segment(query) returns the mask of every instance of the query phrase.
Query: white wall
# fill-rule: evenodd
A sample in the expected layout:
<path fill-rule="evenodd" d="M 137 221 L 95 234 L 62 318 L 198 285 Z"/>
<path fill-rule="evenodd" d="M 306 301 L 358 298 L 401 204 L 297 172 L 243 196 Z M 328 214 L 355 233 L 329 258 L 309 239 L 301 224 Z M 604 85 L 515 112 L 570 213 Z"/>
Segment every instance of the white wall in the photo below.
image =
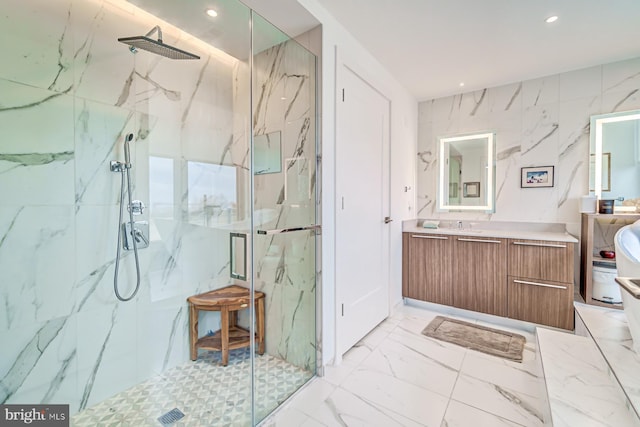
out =
<path fill-rule="evenodd" d="M 336 74 L 336 50 L 343 61 L 390 100 L 391 108 L 390 212 L 392 218 L 390 240 L 391 267 L 390 272 L 390 296 L 392 306 L 401 300 L 401 220 L 414 217 L 414 190 L 415 165 L 414 158 L 417 136 L 417 100 L 383 68 L 381 64 L 360 45 L 343 26 L 336 21 L 316 0 L 299 0 L 302 5 L 323 24 L 322 69 L 323 82 L 322 93 L 322 192 L 323 247 L 322 252 L 322 296 L 323 364 L 329 363 L 335 355 L 335 262 L 335 172 Z M 404 187 L 411 187 L 406 193 Z"/>

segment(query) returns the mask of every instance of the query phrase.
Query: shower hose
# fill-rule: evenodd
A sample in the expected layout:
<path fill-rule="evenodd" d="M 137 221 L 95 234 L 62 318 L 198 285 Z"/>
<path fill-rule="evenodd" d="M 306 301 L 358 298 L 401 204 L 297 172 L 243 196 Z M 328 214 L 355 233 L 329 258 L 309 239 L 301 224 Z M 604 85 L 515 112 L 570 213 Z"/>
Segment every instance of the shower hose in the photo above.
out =
<path fill-rule="evenodd" d="M 132 201 L 132 194 L 130 172 L 130 165 L 123 165 L 121 172 L 120 208 L 118 226 L 117 253 L 115 261 L 114 284 L 114 291 L 116 296 L 119 300 L 124 302 L 129 301 L 134 298 L 138 291 L 140 286 L 140 269 L 137 242 L 135 234 L 135 224 L 133 216 Z M 132 241 L 135 258 L 136 272 L 136 285 L 132 294 L 128 297 L 124 297 L 120 295 L 118 285 L 118 278 L 121 249 L 121 240 L 122 228 L 126 234 L 126 225 L 122 222 L 124 206 L 125 180 L 125 174 L 126 172 L 127 189 L 129 208 L 129 220 L 132 236 L 131 241 Z"/>

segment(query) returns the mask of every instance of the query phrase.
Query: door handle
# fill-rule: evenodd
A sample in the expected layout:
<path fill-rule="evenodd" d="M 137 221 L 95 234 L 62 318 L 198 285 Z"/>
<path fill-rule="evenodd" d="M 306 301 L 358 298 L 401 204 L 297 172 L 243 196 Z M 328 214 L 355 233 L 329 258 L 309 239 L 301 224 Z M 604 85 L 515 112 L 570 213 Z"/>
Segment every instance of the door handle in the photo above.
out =
<path fill-rule="evenodd" d="M 384 223 L 387 224 L 393 221 L 389 216 L 386 216 L 384 219 Z"/>

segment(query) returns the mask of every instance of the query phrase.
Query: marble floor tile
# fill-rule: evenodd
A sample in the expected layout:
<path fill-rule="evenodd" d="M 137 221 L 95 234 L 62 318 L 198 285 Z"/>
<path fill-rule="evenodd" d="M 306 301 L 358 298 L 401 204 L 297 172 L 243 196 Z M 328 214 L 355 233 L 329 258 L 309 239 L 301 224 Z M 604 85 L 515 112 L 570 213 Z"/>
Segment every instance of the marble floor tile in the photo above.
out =
<path fill-rule="evenodd" d="M 448 398 L 390 375 L 384 374 L 378 371 L 364 367 L 359 367 L 347 377 L 340 387 L 381 408 L 386 409 L 398 414 L 402 414 L 411 420 L 429 425 L 438 425 L 444 414 Z"/>
<path fill-rule="evenodd" d="M 289 403 L 288 408 L 298 410 L 305 413 L 310 414 L 317 408 L 336 390 L 336 386 L 328 382 L 323 378 L 317 378 L 306 386 L 302 393 L 297 394 Z"/>
<path fill-rule="evenodd" d="M 395 412 L 368 400 L 354 393 L 338 388 L 317 410 L 312 413 L 312 418 L 324 426 L 359 426 L 366 427 L 370 426 L 391 427 L 401 426 L 418 427 L 426 425 L 410 419 L 404 414 Z"/>
<path fill-rule="evenodd" d="M 492 414 L 456 401 L 452 399 L 449 403 L 444 419 L 440 427 L 520 427 L 523 425 L 504 419 Z"/>
<path fill-rule="evenodd" d="M 481 380 L 461 373 L 456 383 L 452 397 L 455 400 L 525 426 L 537 426 L 542 427 L 544 424 L 543 413 L 545 402 L 544 398 L 537 396 L 537 390 L 526 392 L 519 391 L 508 387 L 501 386 L 490 381 Z"/>
<path fill-rule="evenodd" d="M 462 374 L 502 387 L 539 397 L 544 397 L 545 388 L 544 385 L 544 380 L 538 372 L 538 365 L 533 361 L 519 363 L 505 359 L 496 357 L 479 352 L 469 351 L 464 360 L 461 370 Z"/>
<path fill-rule="evenodd" d="M 428 351 L 419 351 L 410 346 L 388 339 L 383 342 L 369 357 L 362 362 L 361 366 L 397 379 L 437 393 L 448 398 L 450 396 L 457 378 L 459 365 L 444 358 L 431 357 Z M 425 348 L 429 343 L 425 341 Z"/>
<path fill-rule="evenodd" d="M 344 355 L 340 364 L 326 366 L 324 378 L 317 378 L 263 425 L 270 427 L 295 425 L 308 426 L 385 426 L 485 427 L 542 427 L 546 395 L 536 354 L 536 341 L 530 324 L 523 324 L 520 330 L 516 321 L 505 326 L 491 323 L 484 317 L 476 319 L 453 312 L 437 312 L 428 308 L 403 305 L 396 308 L 390 317 Z M 471 350 L 422 335 L 422 331 L 438 314 L 520 334 L 527 338 L 523 363 L 515 362 Z"/>

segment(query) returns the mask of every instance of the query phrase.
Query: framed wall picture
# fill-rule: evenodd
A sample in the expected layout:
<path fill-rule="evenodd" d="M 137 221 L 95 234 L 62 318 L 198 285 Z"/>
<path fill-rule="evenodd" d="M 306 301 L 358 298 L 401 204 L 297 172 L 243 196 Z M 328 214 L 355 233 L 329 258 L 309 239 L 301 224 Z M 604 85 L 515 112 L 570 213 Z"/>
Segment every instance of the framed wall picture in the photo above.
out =
<path fill-rule="evenodd" d="M 466 182 L 464 183 L 463 184 L 463 197 L 468 198 L 479 198 L 480 196 L 480 182 Z"/>
<path fill-rule="evenodd" d="M 521 188 L 529 188 L 550 187 L 554 187 L 554 166 L 542 166 L 538 167 L 527 167 L 521 168 Z"/>

